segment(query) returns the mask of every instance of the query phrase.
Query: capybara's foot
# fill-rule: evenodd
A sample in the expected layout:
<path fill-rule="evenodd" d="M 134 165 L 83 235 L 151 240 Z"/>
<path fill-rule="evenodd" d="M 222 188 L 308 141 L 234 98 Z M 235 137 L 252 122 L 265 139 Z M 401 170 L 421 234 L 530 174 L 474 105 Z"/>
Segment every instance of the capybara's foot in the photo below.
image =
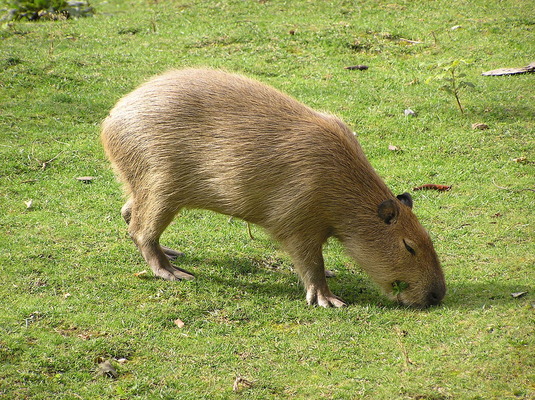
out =
<path fill-rule="evenodd" d="M 329 289 L 324 290 L 320 290 L 313 286 L 312 286 L 307 289 L 307 294 L 306 296 L 308 305 L 318 305 L 326 308 L 330 307 L 334 307 L 338 308 L 347 306 L 347 304 L 340 298 L 332 294 Z"/>
<path fill-rule="evenodd" d="M 153 270 L 154 274 L 158 277 L 163 279 L 172 281 L 177 280 L 192 280 L 195 278 L 193 274 L 187 271 L 177 267 L 169 266 L 165 268 L 160 268 L 156 270 Z"/>

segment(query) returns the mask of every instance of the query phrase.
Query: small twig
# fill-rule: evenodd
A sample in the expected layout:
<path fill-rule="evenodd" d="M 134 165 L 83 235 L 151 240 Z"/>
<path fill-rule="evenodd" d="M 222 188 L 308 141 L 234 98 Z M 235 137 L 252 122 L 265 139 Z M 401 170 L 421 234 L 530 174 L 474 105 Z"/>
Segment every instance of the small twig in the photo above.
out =
<path fill-rule="evenodd" d="M 413 40 L 402 38 L 400 38 L 399 41 L 402 42 L 408 43 L 411 44 L 423 44 L 424 42 Z"/>
<path fill-rule="evenodd" d="M 252 234 L 251 227 L 249 222 L 245 221 L 247 225 L 247 228 L 248 234 L 251 240 L 253 240 L 255 239 L 253 235 Z M 230 216 L 227 222 L 228 224 L 232 223 L 234 217 L 232 216 Z"/>
<path fill-rule="evenodd" d="M 459 92 L 459 88 L 456 83 L 455 69 L 454 67 L 451 71 L 452 78 L 453 93 L 456 100 L 458 106 L 462 114 L 464 115 L 464 110 L 461 104 L 458 94 Z"/>
<path fill-rule="evenodd" d="M 43 161 L 34 156 L 34 158 L 41 166 L 42 170 L 45 170 L 48 165 L 49 164 L 60 156 L 64 151 L 62 151 L 52 158 L 46 161 Z M 31 162 L 32 158 L 30 155 L 29 156 L 28 154 L 28 158 Z M 33 150 L 32 152 L 32 157 L 33 155 Z"/>
<path fill-rule="evenodd" d="M 248 234 L 251 240 L 254 240 L 255 239 L 253 235 L 252 235 L 250 223 L 248 222 L 246 222 L 247 226 Z"/>
<path fill-rule="evenodd" d="M 438 41 L 436 35 L 434 31 L 431 31 L 431 35 L 433 36 L 434 42 L 434 46 L 436 47 L 438 43 Z"/>
<path fill-rule="evenodd" d="M 515 192 L 530 191 L 531 191 L 535 192 L 535 189 L 525 188 L 521 189 L 517 189 L 505 187 L 500 186 L 495 183 L 494 179 L 492 179 L 492 183 L 498 188 L 503 190 L 507 190 Z"/>
<path fill-rule="evenodd" d="M 42 170 L 46 169 L 46 168 L 48 165 L 49 164 L 60 156 L 64 151 L 62 151 L 55 156 L 47 161 L 43 162 L 42 163 Z"/>
<path fill-rule="evenodd" d="M 397 325 L 394 329 L 396 333 L 397 337 L 398 344 L 402 353 L 404 357 L 405 368 L 408 369 L 410 365 L 414 365 L 413 361 L 409 358 L 407 349 L 406 348 L 402 340 L 402 337 L 406 336 L 406 332 L 401 330 Z"/>
<path fill-rule="evenodd" d="M 457 92 L 455 92 L 454 95 L 459 108 L 461 112 L 461 114 L 465 115 L 464 114 L 464 110 L 462 106 Z"/>

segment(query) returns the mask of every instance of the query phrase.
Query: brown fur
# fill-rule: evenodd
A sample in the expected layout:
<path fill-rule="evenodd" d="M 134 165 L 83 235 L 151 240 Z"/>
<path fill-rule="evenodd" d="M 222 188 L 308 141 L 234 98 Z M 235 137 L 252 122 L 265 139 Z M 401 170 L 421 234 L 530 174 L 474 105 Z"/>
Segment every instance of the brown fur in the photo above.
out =
<path fill-rule="evenodd" d="M 338 237 L 350 254 L 392 298 L 393 282 L 404 281 L 410 286 L 396 297 L 403 304 L 421 307 L 439 303 L 445 293 L 444 277 L 430 238 L 411 211 L 410 196 L 396 198 L 373 169 L 350 129 L 335 117 L 317 112 L 272 88 L 248 78 L 210 69 L 172 70 L 150 80 L 120 100 L 103 123 L 102 138 L 105 149 L 130 198 L 121 211 L 129 226 L 129 233 L 156 275 L 165 279 L 193 279 L 192 275 L 171 265 L 168 259 L 180 253 L 159 246 L 159 237 L 181 208 L 200 208 L 238 217 L 261 226 L 282 243 L 291 256 L 306 289 L 308 303 L 324 306 L 344 306 L 345 302 L 332 294 L 327 285 L 321 247 L 330 236 Z"/>

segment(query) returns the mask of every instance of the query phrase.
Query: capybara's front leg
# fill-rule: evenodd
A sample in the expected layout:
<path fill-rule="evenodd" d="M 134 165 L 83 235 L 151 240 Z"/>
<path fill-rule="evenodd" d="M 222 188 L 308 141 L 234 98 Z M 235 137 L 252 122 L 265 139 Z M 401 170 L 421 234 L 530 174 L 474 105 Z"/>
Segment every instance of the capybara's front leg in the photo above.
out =
<path fill-rule="evenodd" d="M 294 267 L 302 280 L 306 290 L 306 297 L 308 305 L 318 305 L 324 307 L 342 307 L 347 304 L 340 298 L 332 294 L 327 284 L 323 258 L 322 253 L 322 242 L 312 244 L 307 240 L 297 240 L 293 239 L 285 241 L 286 247 L 292 257 L 294 263 Z"/>

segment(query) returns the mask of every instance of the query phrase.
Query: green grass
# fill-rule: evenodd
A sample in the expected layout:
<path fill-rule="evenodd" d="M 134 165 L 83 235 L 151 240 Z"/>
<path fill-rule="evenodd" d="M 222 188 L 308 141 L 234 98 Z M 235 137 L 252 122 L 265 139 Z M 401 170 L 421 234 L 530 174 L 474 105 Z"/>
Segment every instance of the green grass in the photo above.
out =
<path fill-rule="evenodd" d="M 60 21 L 3 23 L 0 30 L 0 345 L 0 398 L 13 399 L 234 399 L 534 399 L 535 192 L 535 145 L 533 75 L 482 77 L 481 72 L 502 67 L 523 66 L 533 61 L 535 15 L 532 1 L 317 1 L 134 1 L 92 2 L 98 14 L 91 18 Z M 119 212 L 123 199 L 98 142 L 99 124 L 117 100 L 147 78 L 168 68 L 197 65 L 220 67 L 250 75 L 287 92 L 310 106 L 337 114 L 353 127 L 373 165 L 397 194 L 425 183 L 453 184 L 451 192 L 414 192 L 415 211 L 432 235 L 444 267 L 449 291 L 443 306 L 424 311 L 407 310 L 387 301 L 334 240 L 325 247 L 327 265 L 339 275 L 330 281 L 331 289 L 351 304 L 342 310 L 306 307 L 303 290 L 291 269 L 289 258 L 259 228 L 253 227 L 254 240 L 249 239 L 244 222 L 201 211 L 184 212 L 165 233 L 163 241 L 187 253 L 178 265 L 197 274 L 196 281 L 172 283 L 133 274 L 148 268 L 128 238 Z M 458 59 L 473 61 L 461 69 L 477 87 L 460 93 L 465 115 L 461 115 L 453 98 L 425 80 L 438 72 L 433 66 Z M 95 374 L 100 360 L 126 358 L 126 363 L 113 362 L 118 372 L 117 380 Z M 368 71 L 347 71 L 345 65 L 368 64 Z M 252 383 L 232 390 L 237 376 Z M 489 130 L 471 130 L 471 123 L 487 123 Z M 74 179 L 82 175 L 96 177 L 89 185 Z M 418 117 L 404 117 L 406 107 L 417 111 Z M 526 295 L 514 299 L 510 293 L 526 291 Z M 182 329 L 175 325 L 176 318 L 185 322 Z M 390 143 L 403 150 L 388 151 Z M 402 38 L 422 42 L 408 45 Z"/>

